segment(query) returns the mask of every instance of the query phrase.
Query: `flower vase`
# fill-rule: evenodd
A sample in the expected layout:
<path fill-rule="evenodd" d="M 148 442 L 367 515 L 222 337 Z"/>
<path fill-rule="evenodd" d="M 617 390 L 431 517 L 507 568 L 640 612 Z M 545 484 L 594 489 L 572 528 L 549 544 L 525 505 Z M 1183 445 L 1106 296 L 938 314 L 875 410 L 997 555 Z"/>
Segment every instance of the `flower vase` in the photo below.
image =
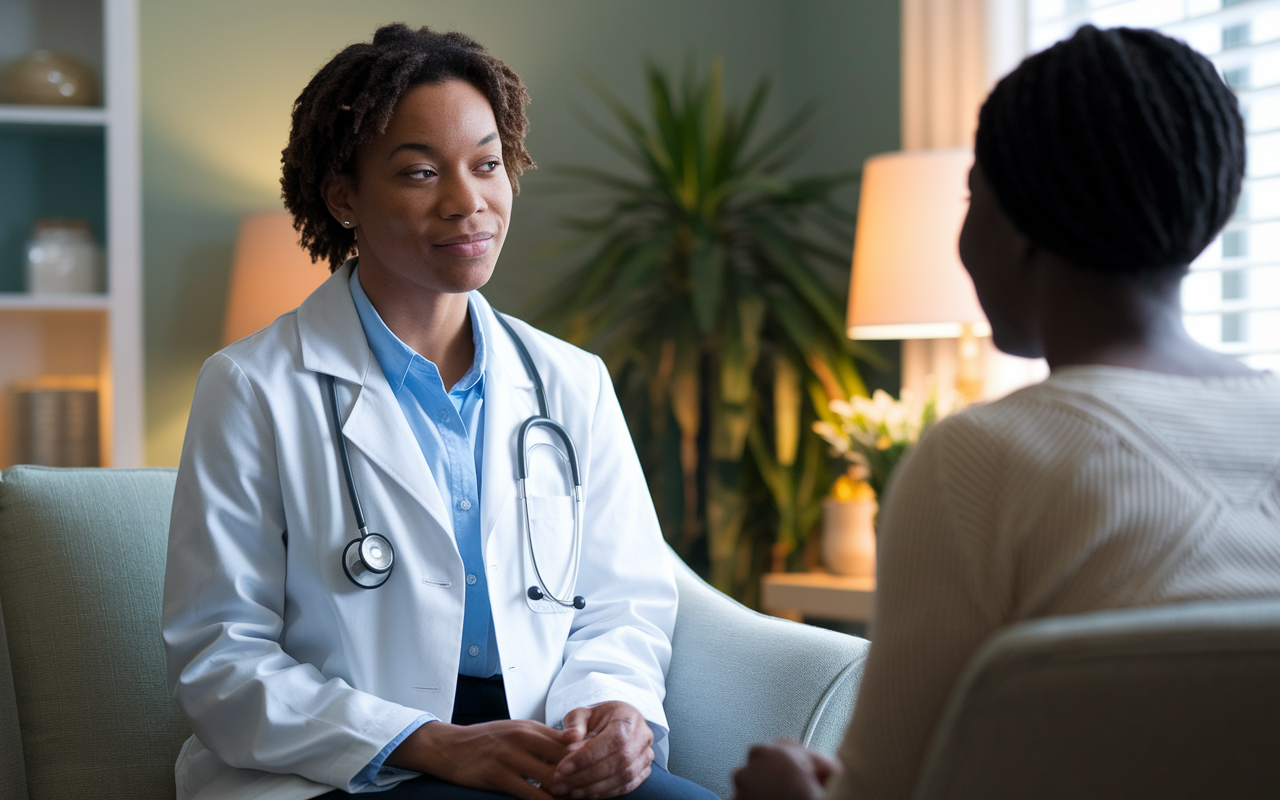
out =
<path fill-rule="evenodd" d="M 823 519 L 822 550 L 823 560 L 828 569 L 837 574 L 862 578 L 874 578 L 876 545 L 874 522 L 879 505 L 873 500 L 842 501 L 829 498 L 823 501 Z"/>

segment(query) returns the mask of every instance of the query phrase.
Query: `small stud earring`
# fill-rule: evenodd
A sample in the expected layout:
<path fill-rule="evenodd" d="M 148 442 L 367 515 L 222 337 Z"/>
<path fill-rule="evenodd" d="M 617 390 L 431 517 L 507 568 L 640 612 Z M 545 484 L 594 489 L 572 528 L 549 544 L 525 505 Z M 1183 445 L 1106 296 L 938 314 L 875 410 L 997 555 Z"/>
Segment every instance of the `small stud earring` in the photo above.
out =
<path fill-rule="evenodd" d="M 344 221 L 342 224 L 346 227 L 350 227 L 352 223 L 348 220 L 349 221 Z"/>

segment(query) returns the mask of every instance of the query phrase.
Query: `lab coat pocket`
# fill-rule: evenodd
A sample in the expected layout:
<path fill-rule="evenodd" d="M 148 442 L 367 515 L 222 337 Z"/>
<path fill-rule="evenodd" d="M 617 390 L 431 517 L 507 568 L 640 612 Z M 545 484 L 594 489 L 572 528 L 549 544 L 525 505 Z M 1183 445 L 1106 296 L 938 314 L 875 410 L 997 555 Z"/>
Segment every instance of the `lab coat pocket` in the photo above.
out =
<path fill-rule="evenodd" d="M 570 602 L 574 594 L 574 500 L 568 496 L 529 496 L 528 501 L 528 536 L 524 553 L 526 584 L 554 594 L 562 599 Z M 537 613 L 568 613 L 574 610 L 571 606 L 565 606 L 546 597 L 535 601 L 526 592 L 526 603 Z"/>

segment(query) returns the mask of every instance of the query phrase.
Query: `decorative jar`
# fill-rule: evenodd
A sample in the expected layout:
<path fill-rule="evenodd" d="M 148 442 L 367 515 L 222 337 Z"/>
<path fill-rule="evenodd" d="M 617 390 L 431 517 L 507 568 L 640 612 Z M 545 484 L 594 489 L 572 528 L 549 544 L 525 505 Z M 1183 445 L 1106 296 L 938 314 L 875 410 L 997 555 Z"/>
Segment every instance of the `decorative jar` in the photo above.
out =
<path fill-rule="evenodd" d="M 26 287 L 29 293 L 93 293 L 102 291 L 102 255 L 92 236 L 88 223 L 81 220 L 59 219 L 45 219 L 37 222 L 31 239 L 27 246 Z"/>
<path fill-rule="evenodd" d="M 876 550 L 875 521 L 878 505 L 874 499 L 846 500 L 828 498 L 823 500 L 822 556 L 825 566 L 834 573 L 847 576 L 871 579 L 875 577 Z"/>

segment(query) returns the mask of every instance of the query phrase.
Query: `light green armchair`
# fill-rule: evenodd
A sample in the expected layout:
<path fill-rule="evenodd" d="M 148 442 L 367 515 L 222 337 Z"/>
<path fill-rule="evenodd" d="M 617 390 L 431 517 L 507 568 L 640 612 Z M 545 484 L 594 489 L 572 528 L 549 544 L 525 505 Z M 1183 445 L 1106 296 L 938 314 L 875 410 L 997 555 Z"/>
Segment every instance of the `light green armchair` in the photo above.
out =
<path fill-rule="evenodd" d="M 993 636 L 971 660 L 938 727 L 915 794 L 915 800 L 1076 800 L 1188 800 L 1203 798 L 1278 798 L 1280 787 L 1280 600 L 1195 603 L 1041 619 L 1013 626 Z"/>
<path fill-rule="evenodd" d="M 17 466 L 0 474 L 0 633 L 0 797 L 33 800 L 60 798 L 173 798 L 173 764 L 190 728 L 167 695 L 160 615 L 167 531 L 175 474 L 172 470 L 67 470 Z M 864 640 L 758 615 L 718 593 L 681 564 L 677 573 L 680 600 L 666 705 L 671 727 L 671 770 L 728 797 L 731 774 L 752 743 L 788 736 L 831 753 L 850 715 L 868 644 Z"/>

